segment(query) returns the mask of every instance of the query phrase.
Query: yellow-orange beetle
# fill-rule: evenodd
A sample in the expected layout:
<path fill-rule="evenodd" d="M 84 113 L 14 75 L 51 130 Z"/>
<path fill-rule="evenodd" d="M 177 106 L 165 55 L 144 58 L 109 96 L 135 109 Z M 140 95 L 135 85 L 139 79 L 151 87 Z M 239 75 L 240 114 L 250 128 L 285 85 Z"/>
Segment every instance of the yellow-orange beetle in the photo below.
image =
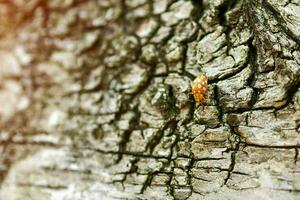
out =
<path fill-rule="evenodd" d="M 207 77 L 203 74 L 202 74 L 195 78 L 195 79 L 192 83 L 192 92 L 195 100 L 198 104 L 199 103 L 203 101 L 206 100 L 207 94 Z"/>

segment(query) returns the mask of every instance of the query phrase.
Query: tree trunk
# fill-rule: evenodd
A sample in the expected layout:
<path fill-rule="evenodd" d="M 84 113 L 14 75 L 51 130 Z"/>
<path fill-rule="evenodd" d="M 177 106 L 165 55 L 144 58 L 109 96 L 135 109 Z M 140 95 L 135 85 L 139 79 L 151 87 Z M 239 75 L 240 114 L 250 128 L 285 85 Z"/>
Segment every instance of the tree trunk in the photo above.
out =
<path fill-rule="evenodd" d="M 300 163 L 299 159 L 300 135 L 300 0 L 192 0 L 53 0 L 49 1 L 35 0 L 22 1 L 16 0 L 1 0 L 0 5 L 0 81 L 0 123 L 1 127 L 0 140 L 0 199 L 7 200 L 31 199 L 35 200 L 162 199 L 217 200 L 260 199 L 300 199 Z M 207 102 L 195 103 L 191 91 L 191 83 L 200 73 L 208 77 L 208 87 Z"/>

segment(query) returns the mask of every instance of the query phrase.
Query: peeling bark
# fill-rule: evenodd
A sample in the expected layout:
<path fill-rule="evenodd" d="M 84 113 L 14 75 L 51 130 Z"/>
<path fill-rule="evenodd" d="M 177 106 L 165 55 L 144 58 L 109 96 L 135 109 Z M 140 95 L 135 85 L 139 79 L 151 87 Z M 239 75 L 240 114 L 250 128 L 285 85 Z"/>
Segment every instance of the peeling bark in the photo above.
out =
<path fill-rule="evenodd" d="M 162 0 L 98 0 L 0 1 L 0 71 L 0 131 L 0 199 L 73 199 L 212 199 L 300 199 L 300 164 L 299 160 L 300 136 L 300 38 L 300 5 L 298 0 L 220 0 L 216 1 Z M 196 104 L 191 94 L 191 82 L 200 73 L 205 73 L 208 78 L 209 89 L 207 103 Z"/>

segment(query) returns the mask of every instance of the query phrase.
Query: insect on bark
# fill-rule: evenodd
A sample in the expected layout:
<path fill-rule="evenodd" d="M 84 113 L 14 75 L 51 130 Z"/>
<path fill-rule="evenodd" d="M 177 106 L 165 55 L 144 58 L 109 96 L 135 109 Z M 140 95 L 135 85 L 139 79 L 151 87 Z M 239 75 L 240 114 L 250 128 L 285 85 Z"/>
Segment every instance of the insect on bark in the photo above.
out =
<path fill-rule="evenodd" d="M 207 92 L 208 88 L 207 81 L 208 80 L 207 78 L 204 74 L 200 74 L 202 75 L 197 76 L 194 80 L 191 85 L 192 87 L 192 91 L 194 99 L 196 102 L 197 103 L 201 103 L 205 101 L 206 103 L 207 99 Z"/>

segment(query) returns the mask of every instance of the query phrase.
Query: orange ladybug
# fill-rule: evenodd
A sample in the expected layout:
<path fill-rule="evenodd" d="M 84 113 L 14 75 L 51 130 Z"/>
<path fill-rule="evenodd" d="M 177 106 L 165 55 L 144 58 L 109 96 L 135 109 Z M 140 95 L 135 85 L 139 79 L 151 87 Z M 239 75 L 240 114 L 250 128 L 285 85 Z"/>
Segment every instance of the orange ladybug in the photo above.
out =
<path fill-rule="evenodd" d="M 197 77 L 196 78 L 192 83 L 192 91 L 195 101 L 198 103 L 203 102 L 201 101 L 206 100 L 207 94 L 207 86 L 208 88 L 207 81 L 208 80 L 207 77 L 203 74 L 202 74 Z"/>

